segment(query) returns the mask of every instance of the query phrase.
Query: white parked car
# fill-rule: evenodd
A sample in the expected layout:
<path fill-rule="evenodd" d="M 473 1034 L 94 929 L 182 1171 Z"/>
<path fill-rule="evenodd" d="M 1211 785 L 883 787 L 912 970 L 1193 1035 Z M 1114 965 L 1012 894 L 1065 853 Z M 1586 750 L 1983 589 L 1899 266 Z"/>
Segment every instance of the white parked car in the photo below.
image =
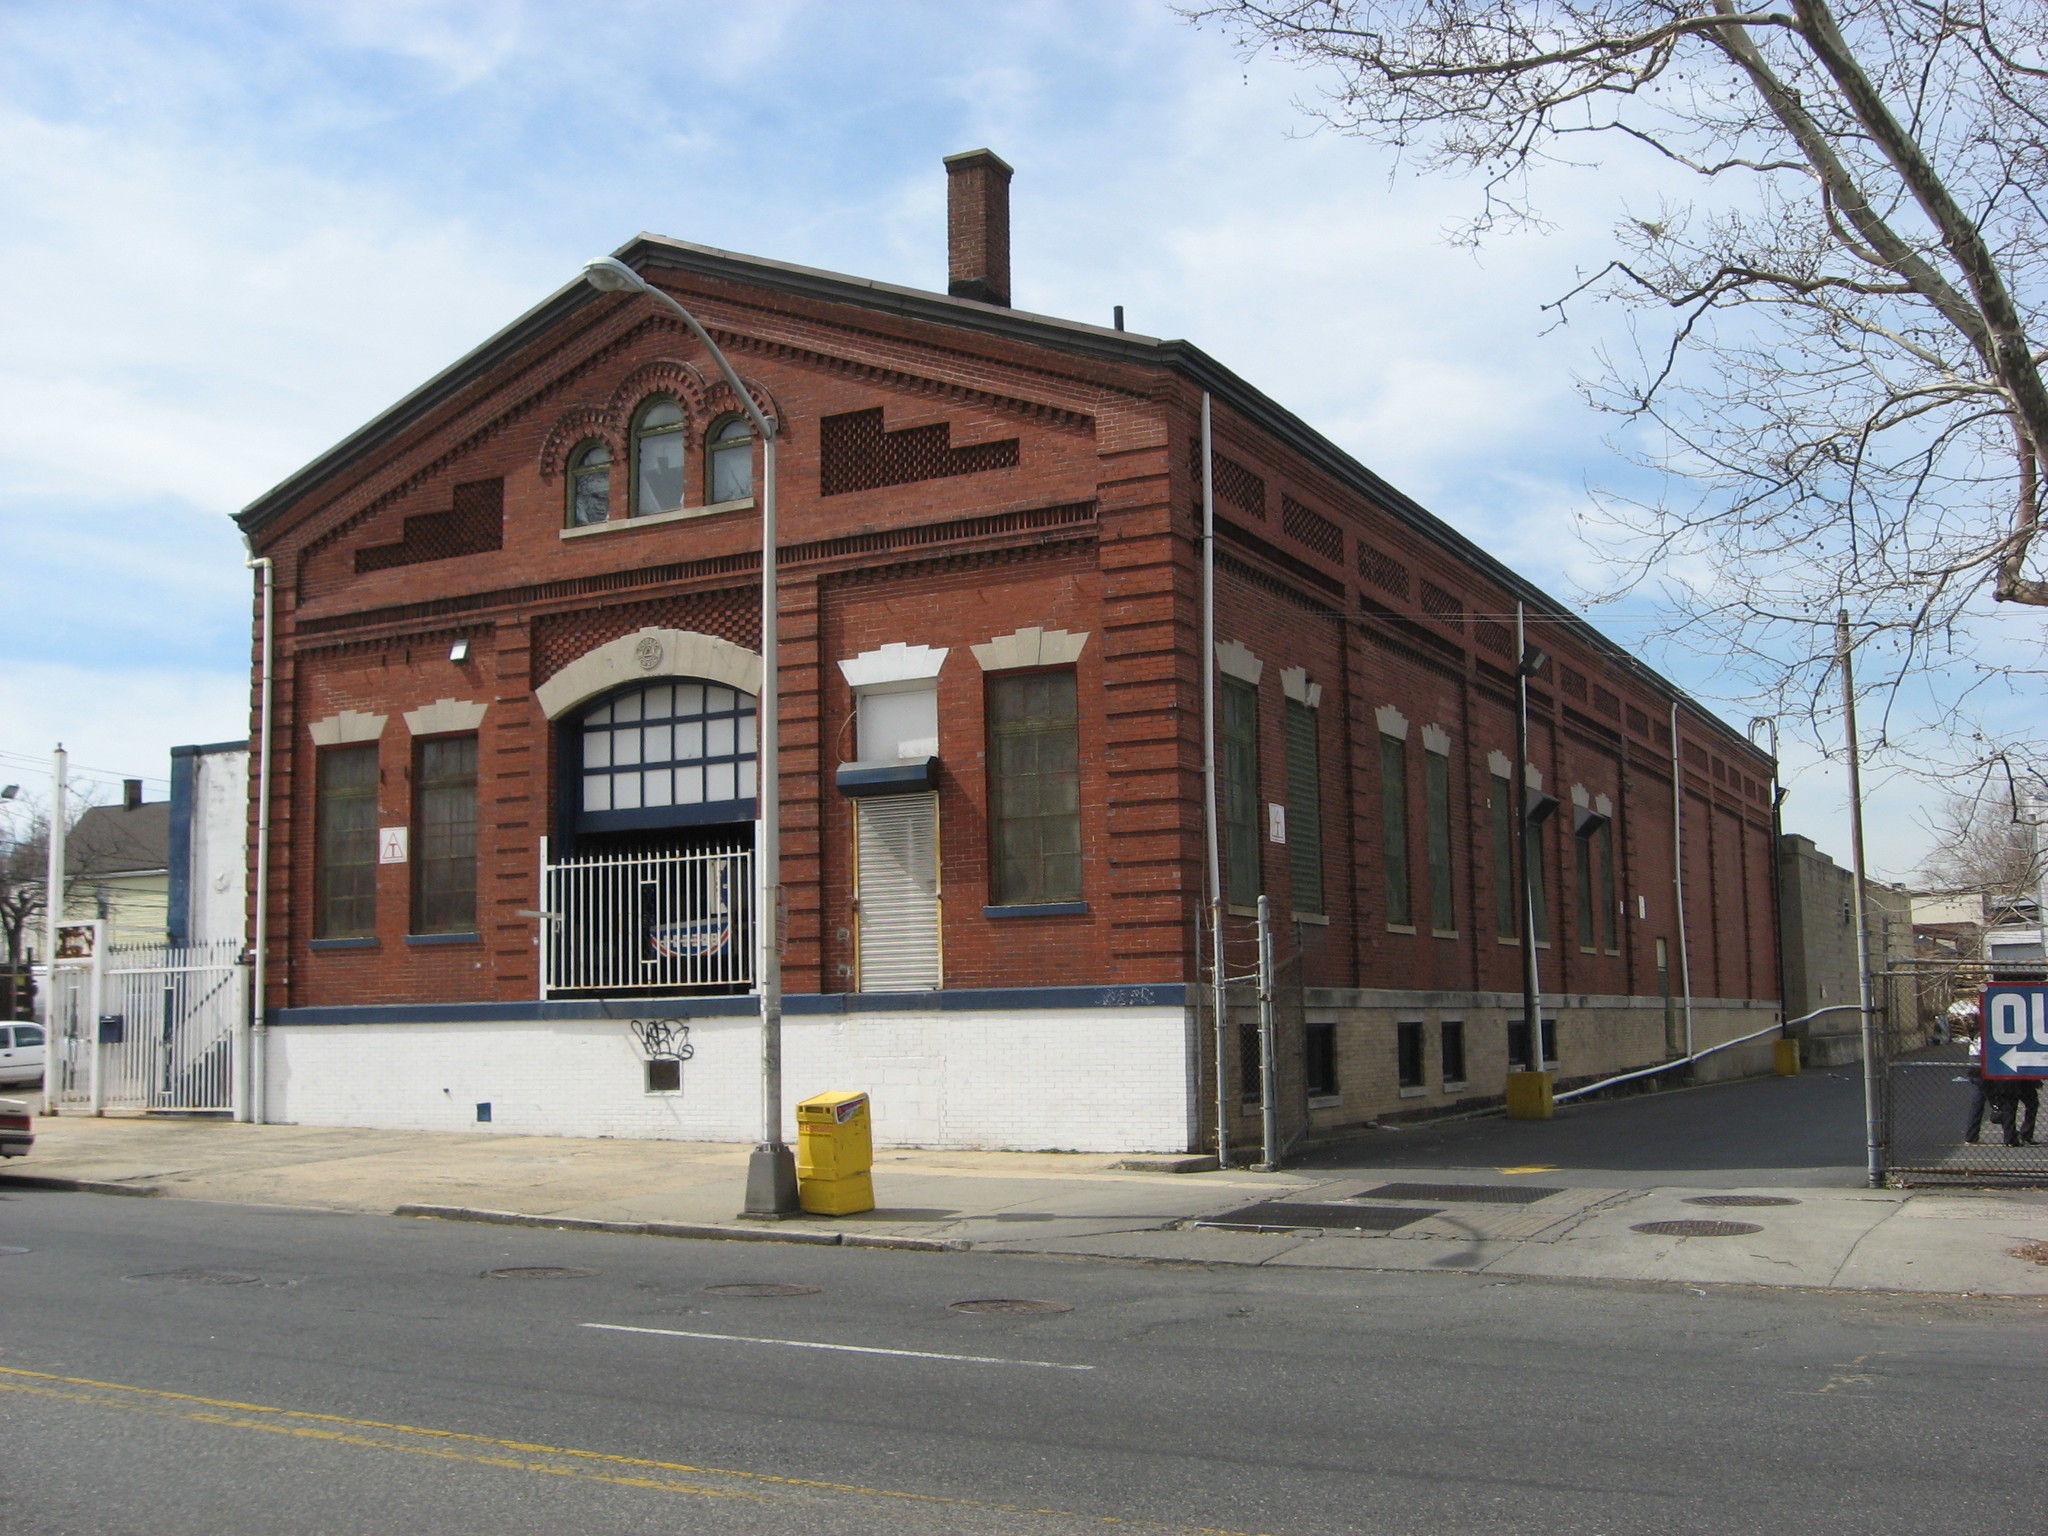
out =
<path fill-rule="evenodd" d="M 16 1099 L 0 1098 L 0 1158 L 26 1155 L 32 1146 L 33 1138 L 31 1117 L 26 1102 Z"/>
<path fill-rule="evenodd" d="M 0 1024 L 0 1084 L 40 1084 L 43 1078 L 45 1055 L 45 1034 L 42 1026 L 28 1023 Z"/>

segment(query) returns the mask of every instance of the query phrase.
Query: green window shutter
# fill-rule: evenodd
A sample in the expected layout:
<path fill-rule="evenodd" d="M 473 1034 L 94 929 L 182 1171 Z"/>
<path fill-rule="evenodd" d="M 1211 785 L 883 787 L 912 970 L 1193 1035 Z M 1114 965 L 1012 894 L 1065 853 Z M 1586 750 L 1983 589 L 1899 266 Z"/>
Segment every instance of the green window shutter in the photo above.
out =
<path fill-rule="evenodd" d="M 1383 836 L 1383 863 L 1387 910 L 1387 923 L 1404 926 L 1411 924 L 1408 805 L 1405 741 L 1382 734 L 1380 742 Z"/>
<path fill-rule="evenodd" d="M 375 933 L 375 898 L 377 843 L 378 744 L 370 742 L 322 750 L 318 755 L 316 773 L 316 893 L 315 936 L 325 938 L 369 937 Z"/>
<path fill-rule="evenodd" d="M 1288 812 L 1287 825 L 1292 907 L 1297 914 L 1324 915 L 1322 829 L 1318 711 L 1290 698 L 1284 706 L 1288 775 Z"/>
<path fill-rule="evenodd" d="M 1226 900 L 1230 905 L 1247 906 L 1255 904 L 1263 886 L 1259 827 L 1258 714 L 1256 689 L 1240 679 L 1225 678 L 1221 685 L 1224 851 Z"/>
<path fill-rule="evenodd" d="M 992 905 L 1031 904 L 1080 900 L 1082 896 L 1076 680 L 1070 671 L 991 677 L 988 694 Z"/>
<path fill-rule="evenodd" d="M 1432 929 L 1439 932 L 1453 932 L 1457 928 L 1452 863 L 1452 844 L 1449 759 L 1442 754 L 1426 751 L 1424 756 L 1425 778 L 1427 856 Z"/>
<path fill-rule="evenodd" d="M 1514 833 L 1513 790 L 1509 778 L 1494 775 L 1491 779 L 1494 879 L 1497 935 L 1503 939 L 1518 940 L 1516 899 L 1514 885 L 1513 837 Z"/>

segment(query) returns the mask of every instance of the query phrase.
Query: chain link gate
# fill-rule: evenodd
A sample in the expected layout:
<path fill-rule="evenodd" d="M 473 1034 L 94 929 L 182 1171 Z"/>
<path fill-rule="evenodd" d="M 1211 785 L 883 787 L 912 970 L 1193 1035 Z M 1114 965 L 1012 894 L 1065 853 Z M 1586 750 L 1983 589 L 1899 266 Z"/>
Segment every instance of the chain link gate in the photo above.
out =
<path fill-rule="evenodd" d="M 2016 1092 L 1985 1091 L 1967 1039 L 1949 1032 L 1947 1009 L 1956 1000 L 1976 1001 L 1991 974 L 1981 961 L 1895 961 L 1880 978 L 1878 1035 L 1886 1181 L 1895 1185 L 1936 1182 L 2048 1185 L 2048 1149 Z M 2000 967 L 2001 979 L 2048 982 L 2048 968 Z M 2020 1139 L 2032 1131 L 2035 1141 Z"/>

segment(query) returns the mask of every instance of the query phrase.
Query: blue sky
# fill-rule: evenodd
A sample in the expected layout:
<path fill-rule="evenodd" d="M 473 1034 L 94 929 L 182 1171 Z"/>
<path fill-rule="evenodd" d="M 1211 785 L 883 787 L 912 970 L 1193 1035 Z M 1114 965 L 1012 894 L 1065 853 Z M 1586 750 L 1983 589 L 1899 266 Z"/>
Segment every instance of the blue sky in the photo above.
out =
<path fill-rule="evenodd" d="M 1554 330 L 1539 307 L 1603 255 L 1607 225 L 1625 201 L 1655 198 L 1646 167 L 1560 174 L 1545 193 L 1553 231 L 1498 240 L 1475 257 L 1443 239 L 1473 189 L 1406 176 L 1371 146 L 1309 131 L 1295 104 L 1313 82 L 1273 61 L 1247 61 L 1150 0 L 959 5 L 906 0 L 758 0 L 744 7 L 688 3 L 111 3 L 12 0 L 0 17 L 0 281 L 7 307 L 0 394 L 0 780 L 33 783 L 57 738 L 93 771 L 164 778 L 170 745 L 245 735 L 249 581 L 228 515 L 640 229 L 915 286 L 944 287 L 942 155 L 987 144 L 1014 164 L 1014 296 L 1019 307 L 1105 323 L 1121 303 L 1134 330 L 1193 339 L 1510 563 L 1565 597 L 1601 582 L 1601 554 L 1573 531 L 1589 485 L 1624 473 L 1574 388 L 1608 322 L 1597 314 Z M 1845 858 L 1839 788 L 1809 750 L 1791 746 L 1789 823 Z M 1879 788 L 1872 857 L 1902 876 L 1921 854 L 1917 791 L 1895 782 Z M 1712 658 L 1653 648 L 1649 657 L 1709 702 L 1728 690 Z M 1640 597 L 1597 616 L 1622 643 L 1640 646 L 1659 615 Z"/>

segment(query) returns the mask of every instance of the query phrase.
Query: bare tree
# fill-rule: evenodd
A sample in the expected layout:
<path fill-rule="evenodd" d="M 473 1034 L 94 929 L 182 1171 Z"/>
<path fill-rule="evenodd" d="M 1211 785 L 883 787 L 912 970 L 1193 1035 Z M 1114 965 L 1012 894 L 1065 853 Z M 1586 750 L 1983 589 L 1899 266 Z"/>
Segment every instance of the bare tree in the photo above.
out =
<path fill-rule="evenodd" d="M 1628 420 L 1629 451 L 1664 474 L 1654 499 L 1607 498 L 1606 545 L 1621 570 L 1614 593 L 1655 572 L 1671 589 L 1686 624 L 1713 635 L 1753 677 L 1820 710 L 1835 611 L 1848 610 L 1865 645 L 1889 656 L 1892 680 L 1968 656 L 1988 600 L 2048 606 L 2036 545 L 2048 399 L 2041 361 L 2048 338 L 2048 6 L 2029 0 L 1336 0 L 1218 0 L 1183 13 L 1321 70 L 1333 83 L 1310 110 L 1331 128 L 1391 146 L 1425 169 L 1476 173 L 1483 191 L 1463 238 L 1537 220 L 1531 174 L 1550 161 L 1647 155 L 1671 174 L 1671 195 L 1616 227 L 1613 259 L 1559 301 L 1605 298 L 1629 307 L 1632 346 L 1604 352 L 1589 396 Z"/>
<path fill-rule="evenodd" d="M 2017 802 L 2000 795 L 1951 794 L 1934 814 L 1932 829 L 1936 841 L 1920 867 L 1919 877 L 1933 891 L 1941 894 L 1984 895 L 1994 898 L 2021 898 L 2033 895 L 2038 881 L 2036 827 L 2018 813 Z"/>
<path fill-rule="evenodd" d="M 50 819 L 48 808 L 33 801 L 17 801 L 29 814 L 0 824 L 0 945 L 4 945 L 6 967 L 12 971 L 24 965 L 29 939 L 44 918 Z M 64 897 L 67 903 L 115 866 L 105 851 L 73 843 L 68 847 Z M 73 827 L 99 800 L 90 786 L 72 785 L 66 825 Z"/>

